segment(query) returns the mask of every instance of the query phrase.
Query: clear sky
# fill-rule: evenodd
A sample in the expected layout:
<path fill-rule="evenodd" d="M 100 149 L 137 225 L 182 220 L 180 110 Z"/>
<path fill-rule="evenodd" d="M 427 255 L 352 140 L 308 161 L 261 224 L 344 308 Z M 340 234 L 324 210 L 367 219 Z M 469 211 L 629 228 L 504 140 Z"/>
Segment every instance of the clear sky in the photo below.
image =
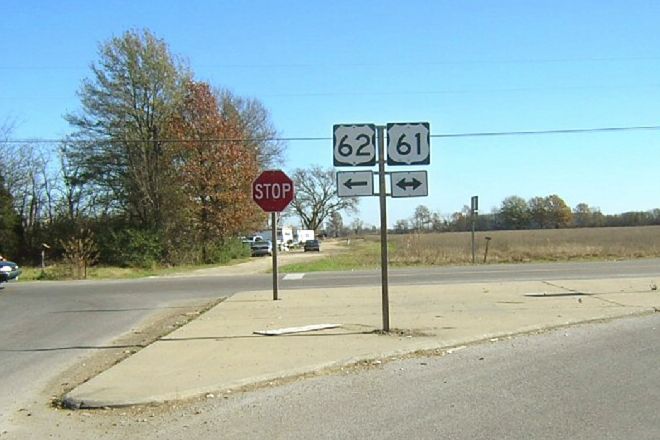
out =
<path fill-rule="evenodd" d="M 259 100 L 270 110 L 274 123 L 284 137 L 331 137 L 333 123 L 429 121 L 432 134 L 660 125 L 660 2 L 653 0 L 581 0 L 293 1 L 141 1 L 1 0 L 0 5 L 0 119 L 10 118 L 18 122 L 12 138 L 60 138 L 70 130 L 61 115 L 80 108 L 76 94 L 82 79 L 90 75 L 89 64 L 98 59 L 98 44 L 131 29 L 147 28 L 168 42 L 173 53 L 187 59 L 197 78 Z M 505 197 L 559 195 L 572 207 L 583 201 L 609 214 L 660 207 L 660 130 L 589 134 L 431 139 L 431 166 L 406 168 L 429 170 L 429 197 L 387 200 L 390 223 L 410 216 L 419 203 L 447 215 L 469 204 L 471 195 L 479 195 L 482 212 L 498 206 Z M 328 141 L 289 142 L 284 170 L 313 165 L 332 167 L 332 143 Z M 376 197 L 361 199 L 359 216 L 368 224 L 379 223 Z"/>

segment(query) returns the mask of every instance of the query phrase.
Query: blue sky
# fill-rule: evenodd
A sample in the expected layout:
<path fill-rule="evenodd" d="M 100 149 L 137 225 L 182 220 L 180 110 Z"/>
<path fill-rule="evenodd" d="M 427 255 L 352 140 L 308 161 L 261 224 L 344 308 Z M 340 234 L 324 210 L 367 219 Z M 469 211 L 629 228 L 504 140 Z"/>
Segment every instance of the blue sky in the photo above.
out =
<path fill-rule="evenodd" d="M 660 2 L 635 0 L 567 1 L 562 0 L 362 1 L 102 1 L 2 0 L 0 19 L 0 119 L 11 118 L 17 122 L 13 138 L 59 138 L 70 131 L 61 115 L 79 108 L 76 92 L 97 58 L 98 44 L 131 29 L 147 28 L 168 42 L 172 52 L 187 60 L 198 79 L 259 99 L 270 110 L 275 124 L 284 137 L 331 137 L 333 123 L 429 121 L 432 134 L 625 126 L 660 125 Z M 659 208 L 660 130 L 591 134 L 432 139 L 430 166 L 409 169 L 426 169 L 429 174 L 429 197 L 387 200 L 390 223 L 410 216 L 419 203 L 446 214 L 459 210 L 478 194 L 482 211 L 488 212 L 510 194 L 527 198 L 557 193 L 572 207 L 583 201 L 608 213 Z M 290 142 L 284 169 L 332 164 L 331 141 Z M 361 198 L 359 215 L 366 223 L 378 224 L 377 199 Z"/>

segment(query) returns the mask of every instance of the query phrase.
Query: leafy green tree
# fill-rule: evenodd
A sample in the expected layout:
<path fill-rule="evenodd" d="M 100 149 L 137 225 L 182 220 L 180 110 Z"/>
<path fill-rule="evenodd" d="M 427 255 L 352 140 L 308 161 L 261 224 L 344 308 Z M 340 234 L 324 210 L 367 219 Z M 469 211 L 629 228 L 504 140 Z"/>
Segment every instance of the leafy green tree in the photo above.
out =
<path fill-rule="evenodd" d="M 172 191 L 169 181 L 169 165 L 165 159 L 166 145 L 163 141 L 163 133 L 181 95 L 183 81 L 191 75 L 170 53 L 167 44 L 148 31 L 126 31 L 121 37 L 114 37 L 100 47 L 98 61 L 92 65 L 92 77 L 84 80 L 79 92 L 82 111 L 66 115 L 66 120 L 77 130 L 71 138 L 90 142 L 75 142 L 69 152 L 69 161 L 83 169 L 82 177 L 95 188 L 97 194 L 103 195 L 107 204 L 132 219 L 136 225 L 143 227 L 160 227 L 172 206 L 167 195 Z"/>
<path fill-rule="evenodd" d="M 533 227 L 538 228 L 548 228 L 551 222 L 551 209 L 548 197 L 541 197 L 537 196 L 530 199 L 528 203 L 530 219 Z"/>
<path fill-rule="evenodd" d="M 575 227 L 589 227 L 592 223 L 592 210 L 587 203 L 580 203 L 575 206 L 573 213 L 573 219 Z"/>
<path fill-rule="evenodd" d="M 524 229 L 529 226 L 530 216 L 529 206 L 525 200 L 518 196 L 511 196 L 504 199 L 499 210 L 498 214 L 501 224 L 504 229 Z"/>

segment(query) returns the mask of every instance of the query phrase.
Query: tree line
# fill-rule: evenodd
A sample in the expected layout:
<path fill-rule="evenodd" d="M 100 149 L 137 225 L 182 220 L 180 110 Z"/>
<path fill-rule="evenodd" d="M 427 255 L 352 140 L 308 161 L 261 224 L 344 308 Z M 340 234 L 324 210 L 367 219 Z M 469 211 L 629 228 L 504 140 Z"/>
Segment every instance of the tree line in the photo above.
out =
<path fill-rule="evenodd" d="M 196 79 L 189 66 L 171 53 L 167 44 L 147 30 L 127 32 L 100 45 L 97 60 L 91 66 L 91 74 L 83 80 L 79 90 L 80 110 L 64 115 L 72 130 L 60 143 L 48 144 L 41 142 L 10 142 L 13 126 L 9 119 L 0 125 L 0 147 L 4 162 L 0 171 L 0 253 L 27 264 L 38 264 L 42 250 L 47 250 L 49 258 L 64 258 L 85 266 L 96 262 L 125 266 L 217 262 L 246 252 L 234 239 L 239 235 L 263 227 L 267 218 L 250 199 L 251 183 L 260 170 L 281 162 L 286 145 L 281 142 L 268 112 L 258 100 L 238 96 L 227 90 Z"/>
<path fill-rule="evenodd" d="M 639 226 L 660 225 L 660 209 L 645 211 L 636 211 L 610 215 L 603 214 L 599 208 L 590 206 L 586 203 L 579 203 L 572 210 L 560 196 L 555 194 L 542 197 L 538 196 L 527 200 L 518 196 L 510 196 L 504 199 L 499 206 L 487 214 L 479 214 L 474 218 L 476 230 L 506 230 L 604 227 Z M 419 205 L 410 218 L 397 220 L 394 225 L 394 233 L 404 233 L 414 231 L 454 232 L 471 230 L 473 220 L 470 206 L 464 206 L 462 210 L 447 216 L 432 211 L 424 205 Z"/>

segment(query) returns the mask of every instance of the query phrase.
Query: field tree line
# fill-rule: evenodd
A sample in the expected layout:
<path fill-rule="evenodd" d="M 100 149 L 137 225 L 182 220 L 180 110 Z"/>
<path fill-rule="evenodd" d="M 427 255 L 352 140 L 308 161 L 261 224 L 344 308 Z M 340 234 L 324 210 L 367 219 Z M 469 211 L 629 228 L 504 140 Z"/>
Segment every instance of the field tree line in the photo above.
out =
<path fill-rule="evenodd" d="M 251 201 L 251 183 L 261 170 L 281 164 L 286 147 L 261 101 L 238 96 L 227 90 L 196 79 L 189 66 L 170 52 L 167 44 L 147 30 L 134 30 L 99 45 L 98 60 L 91 65 L 91 75 L 83 80 L 79 90 L 80 110 L 64 115 L 71 128 L 71 133 L 55 145 L 42 142 L 11 142 L 12 123 L 9 119 L 0 125 L 0 149 L 4 160 L 0 173 L 0 253 L 24 264 L 39 264 L 42 250 L 47 250 L 49 260 L 64 260 L 70 263 L 76 276 L 83 276 L 87 266 L 96 263 L 124 266 L 143 266 L 212 263 L 246 255 L 247 251 L 235 237 L 264 228 L 268 217 Z M 315 169 L 294 171 L 295 184 L 305 183 L 291 211 L 300 216 L 307 227 L 317 229 L 333 210 L 355 208 L 356 200 L 339 200 L 326 190 L 330 177 L 326 170 Z"/>
<path fill-rule="evenodd" d="M 476 215 L 475 229 L 480 231 L 497 230 L 548 229 L 592 227 L 611 227 L 660 225 L 660 208 L 649 211 L 626 212 L 621 214 L 604 215 L 599 208 L 590 206 L 586 203 L 579 203 L 572 210 L 559 195 L 554 194 L 544 197 L 538 196 L 527 200 L 518 196 L 510 196 L 504 199 L 499 206 L 490 213 Z M 419 205 L 410 218 L 397 220 L 394 225 L 394 232 L 399 233 L 431 231 L 436 232 L 455 232 L 472 230 L 471 208 L 467 206 L 449 216 L 445 216 L 438 212 L 432 212 L 426 205 Z"/>

